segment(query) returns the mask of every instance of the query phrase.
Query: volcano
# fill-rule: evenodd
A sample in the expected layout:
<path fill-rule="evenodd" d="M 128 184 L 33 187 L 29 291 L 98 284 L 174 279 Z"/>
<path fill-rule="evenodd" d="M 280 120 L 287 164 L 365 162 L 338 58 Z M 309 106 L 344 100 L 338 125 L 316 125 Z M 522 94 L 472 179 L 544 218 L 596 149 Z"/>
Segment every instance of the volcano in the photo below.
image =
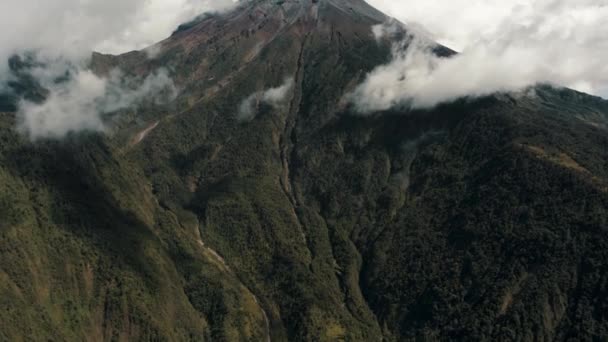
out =
<path fill-rule="evenodd" d="M 19 117 L 14 104 L 3 104 L 0 122 L 0 340 L 183 341 L 318 341 L 511 340 L 534 341 L 605 340 L 608 332 L 608 101 L 568 89 L 539 85 L 517 94 L 505 93 L 474 99 L 462 99 L 427 110 L 397 108 L 362 116 L 345 100 L 375 67 L 390 62 L 394 36 L 377 40 L 371 28 L 390 19 L 360 0 L 244 0 L 231 12 L 204 15 L 179 27 L 169 38 L 147 49 L 117 56 L 94 53 L 89 66 L 99 76 L 118 68 L 129 76 L 142 77 L 162 67 L 168 70 L 180 93 L 167 104 L 151 99 L 134 108 L 104 115 L 108 133 L 80 132 L 61 139 L 30 141 L 15 130 Z M 433 51 L 447 59 L 455 52 L 437 43 Z"/>

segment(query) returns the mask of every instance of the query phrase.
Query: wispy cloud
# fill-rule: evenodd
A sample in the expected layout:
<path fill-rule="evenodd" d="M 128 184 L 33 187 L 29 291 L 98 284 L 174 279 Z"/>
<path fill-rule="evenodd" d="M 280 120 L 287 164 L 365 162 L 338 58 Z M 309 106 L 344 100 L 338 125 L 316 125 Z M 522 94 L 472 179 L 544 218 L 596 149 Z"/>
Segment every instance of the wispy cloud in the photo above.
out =
<path fill-rule="evenodd" d="M 226 10 L 238 3 L 233 0 L 113 0 L 96 1 L 64 0 L 43 1 L 33 0 L 17 1 L 0 1 L 0 19 L 6 29 L 0 31 L 0 90 L 5 92 L 7 83 L 14 77 L 9 69 L 8 61 L 11 56 L 26 54 L 35 55 L 37 60 L 43 61 L 29 71 L 29 76 L 45 89 L 46 100 L 40 104 L 23 99 L 19 105 L 20 130 L 34 139 L 45 137 L 61 137 L 70 132 L 81 130 L 101 131 L 105 129 L 101 116 L 105 113 L 136 105 L 138 101 L 160 93 L 167 95 L 174 92 L 175 88 L 166 70 L 161 69 L 141 79 L 126 78 L 117 70 L 107 77 L 98 77 L 85 68 L 93 50 L 108 53 L 120 53 L 148 47 L 145 51 L 152 57 L 159 51 L 153 44 L 169 36 L 178 25 L 194 18 L 204 12 Z M 66 74 L 70 77 L 59 82 Z"/>
<path fill-rule="evenodd" d="M 249 121 L 255 118 L 260 103 L 265 103 L 276 107 L 284 103 L 289 93 L 293 88 L 294 82 L 294 78 L 287 78 L 280 87 L 272 88 L 252 94 L 242 101 L 239 107 L 237 118 L 240 121 Z"/>
<path fill-rule="evenodd" d="M 171 101 L 177 94 L 176 88 L 166 69 L 160 69 L 142 79 L 124 76 L 119 70 L 113 70 L 107 78 L 102 78 L 85 69 L 60 62 L 55 62 L 30 70 L 32 74 L 48 92 L 46 99 L 41 103 L 25 100 L 20 103 L 18 113 L 18 129 L 33 140 L 44 138 L 61 138 L 70 132 L 89 131 L 105 131 L 106 127 L 102 115 L 138 105 L 142 100 L 161 102 Z"/>

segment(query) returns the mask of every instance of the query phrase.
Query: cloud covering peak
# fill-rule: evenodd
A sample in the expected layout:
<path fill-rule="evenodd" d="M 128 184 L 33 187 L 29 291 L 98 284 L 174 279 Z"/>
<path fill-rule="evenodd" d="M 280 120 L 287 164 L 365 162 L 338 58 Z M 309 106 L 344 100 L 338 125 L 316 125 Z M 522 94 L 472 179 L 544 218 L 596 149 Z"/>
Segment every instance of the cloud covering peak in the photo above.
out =
<path fill-rule="evenodd" d="M 451 93 L 448 86 L 441 86 L 442 82 L 453 82 L 467 90 L 462 93 L 481 94 L 484 86 L 497 90 L 508 90 L 540 82 L 554 83 L 608 98 L 608 68 L 604 62 L 608 57 L 608 27 L 604 24 L 608 19 L 608 4 L 603 0 L 453 0 L 448 2 L 441 0 L 416 1 L 412 0 L 367 0 L 373 5 L 411 26 L 420 23 L 431 33 L 430 38 L 451 48 L 461 51 L 460 55 L 452 61 L 444 61 L 435 66 L 430 79 L 425 81 L 419 88 L 440 86 L 437 91 Z M 404 63 L 406 59 L 396 55 L 394 66 Z M 445 98 L 461 95 L 455 92 L 441 96 Z M 456 72 L 451 80 L 447 72 Z M 413 56 L 406 62 L 413 63 Z"/>
<path fill-rule="evenodd" d="M 584 1 L 581 6 L 568 5 L 559 1 L 554 1 L 541 8 L 556 16 L 544 16 L 531 11 L 519 25 L 502 23 L 499 34 L 468 46 L 460 53 L 449 58 L 441 58 L 433 52 L 434 45 L 426 32 L 421 32 L 418 28 L 402 27 L 402 31 L 408 32 L 402 41 L 393 42 L 391 62 L 378 67 L 367 75 L 363 83 L 348 97 L 360 114 L 385 110 L 397 106 L 407 106 L 415 108 L 426 108 L 465 97 L 477 97 L 499 92 L 514 92 L 541 83 L 569 87 L 582 91 L 604 96 L 608 82 L 608 65 L 603 62 L 605 51 L 596 47 L 608 47 L 608 33 L 601 23 L 602 18 L 608 19 L 608 6 L 592 6 L 593 1 Z M 372 32 L 377 39 L 392 39 L 399 30 L 398 22 L 391 21 L 385 24 L 372 27 Z M 566 19 L 563 11 L 570 11 Z"/>

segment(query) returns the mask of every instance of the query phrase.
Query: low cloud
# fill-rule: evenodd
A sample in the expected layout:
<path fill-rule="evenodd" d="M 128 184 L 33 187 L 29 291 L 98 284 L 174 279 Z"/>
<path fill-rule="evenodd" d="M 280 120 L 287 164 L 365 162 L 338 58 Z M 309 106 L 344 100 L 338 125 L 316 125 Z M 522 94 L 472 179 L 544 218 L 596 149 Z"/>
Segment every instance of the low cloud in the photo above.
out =
<path fill-rule="evenodd" d="M 32 83 L 39 83 L 44 89 L 45 101 L 41 103 L 25 99 L 19 103 L 18 114 L 20 120 L 19 129 L 33 139 L 49 137 L 61 137 L 68 133 L 83 130 L 104 131 L 103 114 L 129 107 L 146 98 L 164 97 L 174 92 L 175 88 L 166 70 L 161 69 L 142 79 L 124 77 L 119 71 L 114 71 L 109 77 L 101 78 L 86 70 L 85 66 L 93 51 L 116 54 L 142 49 L 152 58 L 160 51 L 154 44 L 169 36 L 180 24 L 190 21 L 205 12 L 225 11 L 239 4 L 236 0 L 110 0 L 97 1 L 65 0 L 42 1 L 34 0 L 0 1 L 0 19 L 6 29 L 0 31 L 0 94 L 8 94 L 13 88 L 7 86 L 15 77 L 7 61 L 14 55 L 32 55 L 44 62 L 29 70 Z"/>
<path fill-rule="evenodd" d="M 536 84 L 543 83 L 570 87 L 583 91 L 594 93 L 601 89 L 603 84 L 608 84 L 608 68 L 600 54 L 596 56 L 588 54 L 584 45 L 569 44 L 570 36 L 561 37 L 561 31 L 552 31 L 552 24 L 545 28 L 534 25 L 530 27 L 517 27 L 505 30 L 506 38 L 489 41 L 469 47 L 460 53 L 449 58 L 442 58 L 433 53 L 434 44 L 424 35 L 417 34 L 417 30 L 410 30 L 403 40 L 393 44 L 391 63 L 378 67 L 366 76 L 364 82 L 348 97 L 359 113 L 368 113 L 401 106 L 417 108 L 426 108 L 465 97 L 477 97 L 499 92 L 515 92 Z M 371 29 L 377 39 L 382 39 L 395 32 L 394 21 L 380 27 L 375 27 Z M 512 36 L 540 36 L 532 43 L 531 39 L 513 40 Z"/>
<path fill-rule="evenodd" d="M 177 94 L 176 88 L 166 69 L 160 69 L 144 78 L 127 77 L 118 70 L 113 70 L 107 78 L 99 77 L 88 70 L 60 62 L 55 62 L 32 70 L 31 74 L 48 92 L 45 101 L 38 103 L 23 99 L 19 105 L 19 109 L 17 114 L 19 131 L 25 134 L 32 140 L 44 138 L 61 138 L 70 132 L 89 131 L 105 132 L 107 128 L 103 119 L 103 115 L 136 106 L 143 101 L 153 101 L 157 103 L 171 101 Z"/>
<path fill-rule="evenodd" d="M 406 26 L 401 22 L 394 18 L 389 18 L 387 22 L 381 24 L 375 25 L 371 27 L 372 33 L 378 43 L 383 39 L 394 40 L 403 39 L 405 40 L 401 44 L 410 40 L 415 36 L 418 41 L 423 42 L 429 45 L 437 45 L 433 40 L 433 35 L 422 26 L 416 23 L 411 23 Z"/>
<path fill-rule="evenodd" d="M 456 59 L 438 67 L 436 79 L 439 83 L 441 71 L 451 68 L 465 68 L 456 70 L 455 81 L 463 82 L 470 92 L 473 87 L 467 83 L 481 79 L 497 90 L 504 88 L 511 89 L 521 83 L 532 84 L 542 82 L 557 84 L 600 96 L 608 97 L 608 72 L 605 61 L 608 57 L 608 27 L 604 24 L 608 18 L 608 4 L 603 0 L 455 0 L 447 2 L 443 0 L 367 0 L 373 5 L 412 27 L 419 23 L 428 30 L 431 39 L 451 48 L 462 52 Z M 490 79 L 498 78 L 499 82 Z"/>
<path fill-rule="evenodd" d="M 237 116 L 238 121 L 249 121 L 254 119 L 257 113 L 258 107 L 260 103 L 265 103 L 276 107 L 284 103 L 289 93 L 293 88 L 294 84 L 294 78 L 287 78 L 281 86 L 254 93 L 241 102 Z"/>
<path fill-rule="evenodd" d="M 101 1 L 61 0 L 44 1 L 34 0 L 8 1 L 0 1 L 0 17 L 5 29 L 0 31 L 0 60 L 4 61 L 13 54 L 19 54 L 25 51 L 37 51 L 51 57 L 61 57 L 73 60 L 78 60 L 88 57 L 92 51 L 117 54 L 147 47 L 169 36 L 179 25 L 192 19 L 205 12 L 223 11 L 231 8 L 238 3 L 233 0 L 105 0 Z"/>

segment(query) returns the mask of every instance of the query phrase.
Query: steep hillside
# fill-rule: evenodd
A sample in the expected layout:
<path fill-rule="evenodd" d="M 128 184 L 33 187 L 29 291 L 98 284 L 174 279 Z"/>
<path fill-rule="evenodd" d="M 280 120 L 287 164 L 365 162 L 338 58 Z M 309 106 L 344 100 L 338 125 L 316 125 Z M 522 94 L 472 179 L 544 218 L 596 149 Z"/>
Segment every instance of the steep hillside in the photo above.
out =
<path fill-rule="evenodd" d="M 94 54 L 90 67 L 102 76 L 117 66 L 129 74 L 145 75 L 161 67 L 167 67 L 181 92 L 171 104 L 150 103 L 106 117 L 111 134 L 77 133 L 64 139 L 31 142 L 14 130 L 17 118 L 11 99 L 0 98 L 0 180 L 0 340 L 11 340 L 402 341 L 407 340 L 604 340 L 608 335 L 608 102 L 570 90 L 539 87 L 518 94 L 500 94 L 476 100 L 462 100 L 425 111 L 396 109 L 363 117 L 354 113 L 344 99 L 374 67 L 391 60 L 391 41 L 375 39 L 370 28 L 387 18 L 360 0 L 263 1 L 244 2 L 234 11 L 220 15 L 207 15 L 183 26 L 148 52 L 134 52 L 119 56 Z M 281 96 L 264 96 L 269 89 L 282 89 Z"/>

